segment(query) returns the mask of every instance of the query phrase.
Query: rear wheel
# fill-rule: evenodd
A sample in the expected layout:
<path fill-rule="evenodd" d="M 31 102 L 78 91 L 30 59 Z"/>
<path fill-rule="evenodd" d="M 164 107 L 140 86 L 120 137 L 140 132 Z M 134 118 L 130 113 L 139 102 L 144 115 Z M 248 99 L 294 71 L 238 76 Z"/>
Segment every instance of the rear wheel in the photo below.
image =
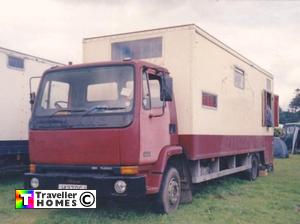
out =
<path fill-rule="evenodd" d="M 168 214 L 175 211 L 178 207 L 180 201 L 181 193 L 181 186 L 180 177 L 178 172 L 176 168 L 172 167 L 168 167 L 164 175 L 162 182 L 160 191 L 158 195 L 157 202 L 157 208 L 160 213 L 166 213 Z"/>
<path fill-rule="evenodd" d="M 252 155 L 251 158 L 251 168 L 247 170 L 246 170 L 245 174 L 247 179 L 251 181 L 257 180 L 255 179 L 258 177 L 259 169 L 259 161 L 256 155 Z"/>

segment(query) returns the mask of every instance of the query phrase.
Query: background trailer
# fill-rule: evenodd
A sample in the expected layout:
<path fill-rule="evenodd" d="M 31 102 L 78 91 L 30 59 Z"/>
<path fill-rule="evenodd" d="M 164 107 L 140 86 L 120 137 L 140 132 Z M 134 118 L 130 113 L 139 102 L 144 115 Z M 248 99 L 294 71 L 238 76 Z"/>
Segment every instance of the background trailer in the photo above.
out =
<path fill-rule="evenodd" d="M 0 169 L 13 168 L 28 159 L 28 123 L 30 115 L 29 90 L 29 81 L 30 77 L 39 76 L 47 69 L 53 66 L 59 65 L 59 63 L 15 51 L 0 47 L 0 92 L 1 90 L 0 99 L 1 108 L 0 127 Z M 33 82 L 33 88 L 37 89 L 38 80 Z"/>
<path fill-rule="evenodd" d="M 256 151 L 261 151 L 266 164 L 272 164 L 272 148 L 273 126 L 278 126 L 278 97 L 273 94 L 273 75 L 238 53 L 195 25 L 187 25 L 105 36 L 88 38 L 83 40 L 83 62 L 89 62 L 119 60 L 126 58 L 145 60 L 168 68 L 173 79 L 178 123 L 178 131 L 180 142 L 184 147 L 187 157 L 192 160 L 196 160 Z"/>

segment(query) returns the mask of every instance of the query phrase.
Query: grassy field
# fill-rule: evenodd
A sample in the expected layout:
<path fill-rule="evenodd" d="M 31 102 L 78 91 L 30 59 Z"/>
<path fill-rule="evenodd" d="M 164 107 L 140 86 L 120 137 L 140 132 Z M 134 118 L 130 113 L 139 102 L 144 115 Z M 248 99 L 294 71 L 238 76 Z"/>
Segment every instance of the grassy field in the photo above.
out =
<path fill-rule="evenodd" d="M 287 224 L 291 223 L 300 224 L 300 155 L 296 156 L 292 156 L 288 159 L 275 161 L 275 172 L 266 177 L 260 177 L 254 182 L 250 182 L 233 177 L 227 177 L 207 183 L 199 185 L 195 193 L 193 203 L 180 206 L 179 210 L 175 214 L 169 215 L 160 215 L 156 214 L 151 211 L 151 204 L 143 201 L 139 201 L 134 203 L 125 203 L 119 204 L 115 202 L 100 202 L 97 209 L 75 210 L 52 209 L 46 210 L 15 210 L 14 188 L 22 188 L 21 176 L 5 177 L 0 177 L 0 223 L 111 223 L 156 223 L 186 223 L 190 224 L 195 223 L 199 224 L 204 223 L 217 223 L 232 224 L 236 223 L 283 224 Z"/>

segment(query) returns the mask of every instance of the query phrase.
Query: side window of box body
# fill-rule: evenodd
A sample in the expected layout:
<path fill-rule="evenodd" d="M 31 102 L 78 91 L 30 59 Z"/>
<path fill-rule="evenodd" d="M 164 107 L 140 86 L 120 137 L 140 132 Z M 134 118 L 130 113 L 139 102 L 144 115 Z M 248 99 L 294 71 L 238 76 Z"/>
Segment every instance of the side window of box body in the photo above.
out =
<path fill-rule="evenodd" d="M 241 69 L 237 67 L 234 67 L 234 86 L 240 89 L 245 89 L 245 74 L 244 70 Z"/>
<path fill-rule="evenodd" d="M 116 42 L 111 44 L 111 56 L 112 60 L 122 60 L 126 58 L 136 59 L 140 59 L 155 58 L 162 57 L 162 37 L 155 37 L 153 38 L 141 39 L 128 41 L 120 42 Z"/>
<path fill-rule="evenodd" d="M 274 103 L 273 94 L 270 92 L 264 89 L 262 92 L 262 126 L 265 127 L 273 127 L 275 122 L 276 124 L 277 122 L 275 121 L 274 123 Z"/>
<path fill-rule="evenodd" d="M 202 105 L 204 108 L 213 109 L 217 109 L 218 105 L 218 96 L 215 94 L 210 93 L 203 91 L 202 92 Z"/>

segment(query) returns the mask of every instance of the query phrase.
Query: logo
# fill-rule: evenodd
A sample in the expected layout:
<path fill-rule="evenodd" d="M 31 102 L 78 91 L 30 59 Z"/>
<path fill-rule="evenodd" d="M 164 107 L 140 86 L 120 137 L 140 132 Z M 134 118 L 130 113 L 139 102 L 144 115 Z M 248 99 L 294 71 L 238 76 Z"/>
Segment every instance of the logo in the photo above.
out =
<path fill-rule="evenodd" d="M 34 208 L 34 191 L 32 190 L 16 190 L 16 208 L 21 209 L 19 208 L 24 208 L 29 209 Z"/>
<path fill-rule="evenodd" d="M 96 190 L 16 190 L 16 208 L 19 209 L 47 208 L 96 208 Z"/>
<path fill-rule="evenodd" d="M 80 203 L 85 207 L 90 207 L 95 203 L 95 199 L 96 200 L 94 195 L 90 192 L 83 192 L 80 197 Z"/>

